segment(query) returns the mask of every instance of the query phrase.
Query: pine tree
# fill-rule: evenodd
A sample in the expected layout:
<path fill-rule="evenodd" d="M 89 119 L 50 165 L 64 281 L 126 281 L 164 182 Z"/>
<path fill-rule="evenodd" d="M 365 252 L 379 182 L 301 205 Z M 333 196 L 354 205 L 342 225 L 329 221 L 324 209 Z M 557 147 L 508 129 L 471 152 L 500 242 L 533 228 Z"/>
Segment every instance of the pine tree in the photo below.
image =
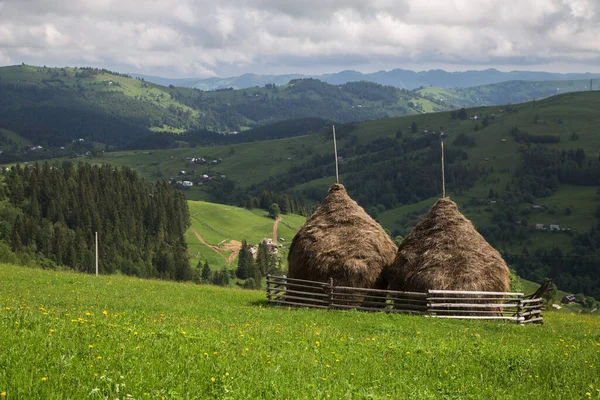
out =
<path fill-rule="evenodd" d="M 238 255 L 238 267 L 236 270 L 236 276 L 240 279 L 245 279 L 248 277 L 248 273 L 250 266 L 252 262 L 252 256 L 250 252 L 250 248 L 248 245 L 246 240 L 244 239 Z"/>
<path fill-rule="evenodd" d="M 211 272 L 210 267 L 207 260 L 206 260 L 202 269 L 202 276 L 201 274 L 202 281 L 207 282 L 211 281 L 210 280 Z"/>

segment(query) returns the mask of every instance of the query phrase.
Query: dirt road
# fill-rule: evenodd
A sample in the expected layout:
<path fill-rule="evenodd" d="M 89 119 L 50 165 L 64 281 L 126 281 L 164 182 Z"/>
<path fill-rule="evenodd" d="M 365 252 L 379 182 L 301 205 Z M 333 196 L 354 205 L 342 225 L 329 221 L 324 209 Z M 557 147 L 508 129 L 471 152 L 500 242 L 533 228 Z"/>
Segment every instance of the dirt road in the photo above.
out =
<path fill-rule="evenodd" d="M 279 217 L 274 221 L 273 229 L 271 235 L 273 241 L 276 245 L 278 242 L 278 226 L 280 222 L 282 219 L 283 218 Z"/>
<path fill-rule="evenodd" d="M 212 245 L 205 241 L 203 237 L 198 233 L 196 229 L 192 229 L 192 230 L 199 241 L 204 245 L 208 247 L 224 258 L 228 266 L 228 268 L 238 255 L 241 248 L 241 243 L 235 240 L 231 240 L 221 246 L 216 246 Z M 232 253 L 227 256 L 222 253 L 226 251 L 231 251 Z"/>

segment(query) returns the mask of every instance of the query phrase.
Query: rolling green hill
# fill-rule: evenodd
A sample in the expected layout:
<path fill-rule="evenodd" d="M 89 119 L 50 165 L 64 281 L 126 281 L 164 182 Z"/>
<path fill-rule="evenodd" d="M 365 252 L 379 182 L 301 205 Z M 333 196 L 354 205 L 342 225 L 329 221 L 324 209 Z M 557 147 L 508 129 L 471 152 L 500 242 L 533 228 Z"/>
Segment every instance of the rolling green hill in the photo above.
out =
<path fill-rule="evenodd" d="M 281 261 L 283 267 L 287 266 L 287 245 L 304 222 L 306 217 L 290 214 L 281 215 L 281 221 L 276 224 L 275 220 L 268 218 L 266 211 L 258 209 L 252 210 L 231 206 L 198 201 L 188 201 L 192 223 L 186 234 L 186 240 L 191 261 L 191 265 L 195 266 L 199 261 L 203 262 L 207 261 L 213 270 L 226 268 L 230 270 L 237 268 L 237 255 L 242 241 L 247 240 L 248 244 L 253 245 L 257 244 L 264 238 L 274 238 L 276 243 L 281 245 L 278 252 L 278 257 Z M 277 227 L 274 233 L 275 224 Z"/>
<path fill-rule="evenodd" d="M 463 107 L 473 107 L 491 105 L 502 105 L 518 103 L 546 98 L 558 94 L 581 91 L 588 91 L 600 83 L 597 79 L 593 83 L 588 79 L 583 80 L 543 81 L 510 81 L 486 85 L 461 88 L 449 88 L 429 87 L 417 90 L 420 95 L 436 103 L 444 105 L 451 109 L 457 109 Z M 594 89 L 599 90 L 600 86 Z"/>
<path fill-rule="evenodd" d="M 317 117 L 344 122 L 372 119 L 425 112 L 443 108 L 415 93 L 365 82 L 355 82 L 340 86 L 330 85 L 313 79 L 292 81 L 282 87 L 268 86 L 235 91 L 229 90 L 205 92 L 195 89 L 170 86 L 161 86 L 102 69 L 80 68 L 50 68 L 21 65 L 0 68 L 0 127 L 14 132 L 43 147 L 62 147 L 79 138 L 115 147 L 122 147 L 152 132 L 181 133 L 185 131 L 203 129 L 228 133 L 236 132 L 274 122 L 303 117 Z"/>
<path fill-rule="evenodd" d="M 514 103 L 569 91 L 586 90 L 590 81 L 561 81 L 535 82 L 515 81 L 463 89 L 447 89 L 429 88 L 413 91 L 362 81 L 333 85 L 314 79 L 295 79 L 282 86 L 268 85 L 237 90 L 202 91 L 190 88 L 158 85 L 103 69 L 81 68 L 51 68 L 22 65 L 0 68 L 0 129 L 0 144 L 3 148 L 5 160 L 10 153 L 14 157 L 9 161 L 49 158 L 67 154 L 73 155 L 110 149 L 144 148 L 151 133 L 179 134 L 192 131 L 201 137 L 214 132 L 225 134 L 244 132 L 249 129 L 287 120 L 313 118 L 344 123 L 426 113 L 478 105 Z M 187 137 L 178 142 L 173 140 L 153 142 L 171 147 L 190 144 Z M 32 150 L 27 146 L 31 144 L 43 147 Z M 13 140 L 14 134 L 26 141 Z M 5 135 L 5 131 L 15 132 Z"/>
<path fill-rule="evenodd" d="M 484 236 L 498 248 L 524 277 L 539 282 L 546 276 L 553 276 L 564 290 L 600 296 L 600 276 L 592 269 L 597 260 L 595 227 L 598 222 L 600 199 L 597 190 L 600 186 L 599 141 L 597 130 L 600 125 L 600 92 L 584 92 L 559 95 L 540 101 L 501 107 L 483 107 L 468 109 L 462 120 L 448 112 L 419 115 L 343 125 L 338 127 L 338 155 L 344 158 L 340 165 L 340 179 L 347 187 L 350 195 L 394 235 L 406 235 L 441 194 L 439 137 L 442 130 L 446 148 L 446 181 L 448 193 Z M 327 187 L 335 181 L 330 132 L 323 131 L 311 135 L 268 141 L 183 149 L 158 150 L 150 152 L 116 152 L 88 160 L 92 162 L 132 165 L 150 180 L 159 177 L 178 179 L 178 171 L 185 170 L 185 177 L 195 182 L 204 174 L 220 178 L 185 191 L 189 198 L 244 205 L 249 197 L 258 196 L 265 190 L 287 193 L 316 203 L 325 196 Z M 190 163 L 185 157 L 205 157 L 220 162 L 206 164 Z M 561 231 L 550 231 L 549 225 L 559 225 Z M 543 224 L 546 229 L 535 230 L 536 224 Z"/>

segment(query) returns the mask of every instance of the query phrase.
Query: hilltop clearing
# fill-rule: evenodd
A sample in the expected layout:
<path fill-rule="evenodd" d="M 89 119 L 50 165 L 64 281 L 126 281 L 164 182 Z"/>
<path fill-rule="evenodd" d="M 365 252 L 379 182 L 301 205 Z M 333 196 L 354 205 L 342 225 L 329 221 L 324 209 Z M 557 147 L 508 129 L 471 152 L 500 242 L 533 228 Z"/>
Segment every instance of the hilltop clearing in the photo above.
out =
<path fill-rule="evenodd" d="M 264 239 L 269 238 L 278 246 L 276 256 L 284 268 L 287 264 L 287 248 L 296 232 L 305 221 L 305 217 L 292 214 L 285 214 L 276 220 L 268 217 L 268 212 L 260 209 L 250 210 L 233 206 L 210 203 L 202 201 L 188 201 L 190 211 L 191 225 L 186 234 L 186 240 L 189 254 L 191 258 L 191 265 L 207 262 L 212 270 L 220 270 L 224 268 L 234 271 L 237 267 L 237 257 L 244 239 L 251 246 L 256 245 Z"/>

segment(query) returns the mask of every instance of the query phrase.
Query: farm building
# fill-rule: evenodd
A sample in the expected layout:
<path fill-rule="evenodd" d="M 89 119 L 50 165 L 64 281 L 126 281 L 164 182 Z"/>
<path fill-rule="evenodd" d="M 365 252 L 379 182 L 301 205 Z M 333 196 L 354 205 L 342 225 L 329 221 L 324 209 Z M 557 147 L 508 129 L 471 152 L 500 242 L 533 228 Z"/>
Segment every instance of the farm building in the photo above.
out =
<path fill-rule="evenodd" d="M 389 283 L 389 287 L 394 290 L 417 292 L 424 292 L 431 290 L 487 291 L 498 292 L 507 292 L 510 286 L 509 269 L 502 257 L 476 230 L 471 222 L 461 214 L 454 202 L 447 198 L 443 198 L 436 202 L 424 219 L 416 225 L 400 246 L 393 264 L 383 275 Z"/>
<path fill-rule="evenodd" d="M 288 257 L 290 278 L 325 282 L 332 278 L 337 285 L 367 288 L 377 287 L 376 282 L 382 270 L 393 262 L 397 248 L 379 224 L 375 221 L 353 200 L 348 196 L 343 185 L 335 184 L 330 187 L 329 192 L 323 203 L 306 222 L 293 238 Z"/>

